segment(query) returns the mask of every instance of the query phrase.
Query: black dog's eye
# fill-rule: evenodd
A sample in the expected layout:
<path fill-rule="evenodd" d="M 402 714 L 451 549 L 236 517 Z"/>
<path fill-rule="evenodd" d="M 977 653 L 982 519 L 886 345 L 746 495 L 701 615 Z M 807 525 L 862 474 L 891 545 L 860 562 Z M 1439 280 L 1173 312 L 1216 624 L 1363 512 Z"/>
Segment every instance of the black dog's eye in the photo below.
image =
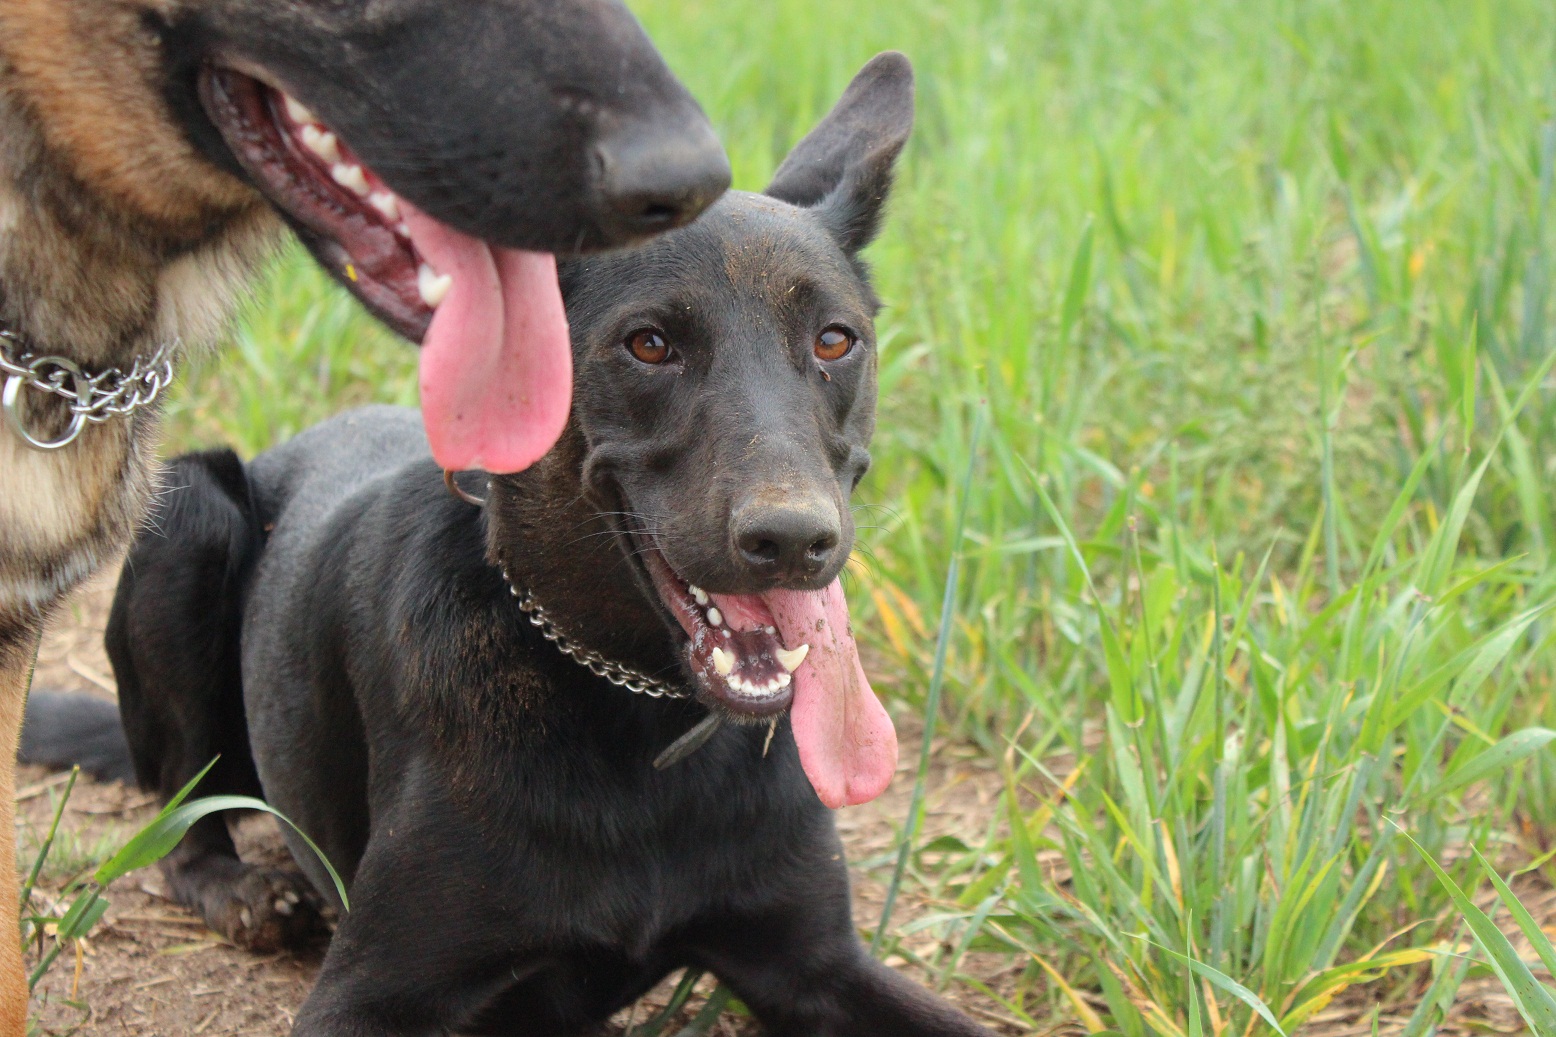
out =
<path fill-rule="evenodd" d="M 655 329 L 647 328 L 632 333 L 627 339 L 625 343 L 628 350 L 636 359 L 645 364 L 656 365 L 662 364 L 668 360 L 671 354 L 671 348 L 661 333 Z"/>
<path fill-rule="evenodd" d="M 847 329 L 838 325 L 832 325 L 821 332 L 814 345 L 814 353 L 817 358 L 824 361 L 835 361 L 841 359 L 849 353 L 857 342 L 856 337 Z"/>

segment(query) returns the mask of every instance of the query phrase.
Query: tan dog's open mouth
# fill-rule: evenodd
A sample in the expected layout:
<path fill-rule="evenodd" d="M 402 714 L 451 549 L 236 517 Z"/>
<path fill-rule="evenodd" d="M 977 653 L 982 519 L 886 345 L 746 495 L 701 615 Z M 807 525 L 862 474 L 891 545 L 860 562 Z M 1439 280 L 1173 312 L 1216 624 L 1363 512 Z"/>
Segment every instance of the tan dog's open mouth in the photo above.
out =
<path fill-rule="evenodd" d="M 201 78 L 202 101 L 236 157 L 268 198 L 319 245 L 314 251 L 330 271 L 396 332 L 422 345 L 421 378 L 422 406 L 434 455 L 445 468 L 510 472 L 524 469 L 550 449 L 566 422 L 571 388 L 571 351 L 553 255 L 494 247 L 428 217 L 394 191 L 351 151 L 350 145 L 295 98 L 257 78 L 226 68 L 209 68 Z"/>

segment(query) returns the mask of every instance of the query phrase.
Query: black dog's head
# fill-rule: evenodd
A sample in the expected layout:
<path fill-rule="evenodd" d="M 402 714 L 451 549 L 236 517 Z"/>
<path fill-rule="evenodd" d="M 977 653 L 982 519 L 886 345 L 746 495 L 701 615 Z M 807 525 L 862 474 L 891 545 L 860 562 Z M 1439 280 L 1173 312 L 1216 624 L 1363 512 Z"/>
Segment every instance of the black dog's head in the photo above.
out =
<path fill-rule="evenodd" d="M 583 444 L 581 480 L 601 511 L 615 513 L 642 590 L 659 607 L 705 700 L 737 718 L 768 719 L 791 707 L 802 754 L 838 770 L 834 799 L 845 800 L 880 778 L 882 754 L 895 739 L 859 668 L 837 579 L 854 542 L 849 496 L 868 466 L 876 393 L 876 300 L 858 255 L 876 234 L 898 154 L 909 136 L 913 113 L 911 66 L 902 55 L 886 53 L 868 64 L 827 119 L 796 147 L 763 195 L 730 193 L 696 223 L 633 251 L 565 263 L 562 278 L 572 331 L 577 383 L 573 419 Z M 868 743 L 876 755 L 828 744 L 838 738 Z"/>
<path fill-rule="evenodd" d="M 554 443 L 568 409 L 568 344 L 550 256 L 629 245 L 691 221 L 727 188 L 730 168 L 711 127 L 620 0 L 0 0 L 0 60 L 7 89 L 36 119 L 51 158 L 140 235 L 169 251 L 207 248 L 253 224 L 263 198 L 287 220 L 325 268 L 398 333 L 423 344 L 426 409 L 435 450 L 446 464 L 512 472 Z"/>

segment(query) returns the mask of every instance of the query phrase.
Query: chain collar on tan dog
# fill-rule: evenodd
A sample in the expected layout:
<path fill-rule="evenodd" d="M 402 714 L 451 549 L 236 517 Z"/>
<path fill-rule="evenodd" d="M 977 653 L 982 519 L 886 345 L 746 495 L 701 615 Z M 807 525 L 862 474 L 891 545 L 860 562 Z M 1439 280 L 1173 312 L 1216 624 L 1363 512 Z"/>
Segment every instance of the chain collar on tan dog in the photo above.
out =
<path fill-rule="evenodd" d="M 153 402 L 173 378 L 172 358 L 178 343 L 164 343 L 149 358 L 138 358 L 127 373 L 115 367 L 90 375 L 68 357 L 34 354 L 26 349 L 24 338 L 0 326 L 0 373 L 5 379 L 0 401 L 8 425 L 25 443 L 39 450 L 55 450 L 68 446 L 78 438 L 88 423 L 100 423 L 131 413 Z M 22 389 L 26 388 L 58 396 L 68 402 L 72 420 L 62 433 L 51 439 L 39 438 L 27 427 L 21 412 Z"/>

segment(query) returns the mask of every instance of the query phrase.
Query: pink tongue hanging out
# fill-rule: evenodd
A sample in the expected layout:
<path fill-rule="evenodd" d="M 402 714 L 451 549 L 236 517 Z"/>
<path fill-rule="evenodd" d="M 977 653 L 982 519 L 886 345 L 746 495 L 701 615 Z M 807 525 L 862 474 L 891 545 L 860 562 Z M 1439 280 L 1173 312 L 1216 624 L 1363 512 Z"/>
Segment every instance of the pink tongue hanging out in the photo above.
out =
<path fill-rule="evenodd" d="M 569 411 L 571 388 L 571 354 L 566 320 L 553 255 L 493 248 L 423 215 L 402 201 L 401 210 L 417 251 L 437 275 L 453 279 L 424 338 L 420 355 L 421 408 L 434 457 L 443 468 L 507 473 L 523 470 L 546 453 L 560 435 Z"/>
<path fill-rule="evenodd" d="M 836 580 L 821 592 L 775 590 L 756 596 L 712 595 L 734 629 L 752 629 L 765 619 L 751 603 L 756 598 L 766 608 L 785 648 L 793 649 L 808 643 L 809 653 L 793 674 L 792 728 L 803 767 L 820 800 L 831 809 L 866 802 L 883 793 L 895 772 L 898 745 L 892 722 L 872 690 L 860 662 L 840 581 Z"/>

